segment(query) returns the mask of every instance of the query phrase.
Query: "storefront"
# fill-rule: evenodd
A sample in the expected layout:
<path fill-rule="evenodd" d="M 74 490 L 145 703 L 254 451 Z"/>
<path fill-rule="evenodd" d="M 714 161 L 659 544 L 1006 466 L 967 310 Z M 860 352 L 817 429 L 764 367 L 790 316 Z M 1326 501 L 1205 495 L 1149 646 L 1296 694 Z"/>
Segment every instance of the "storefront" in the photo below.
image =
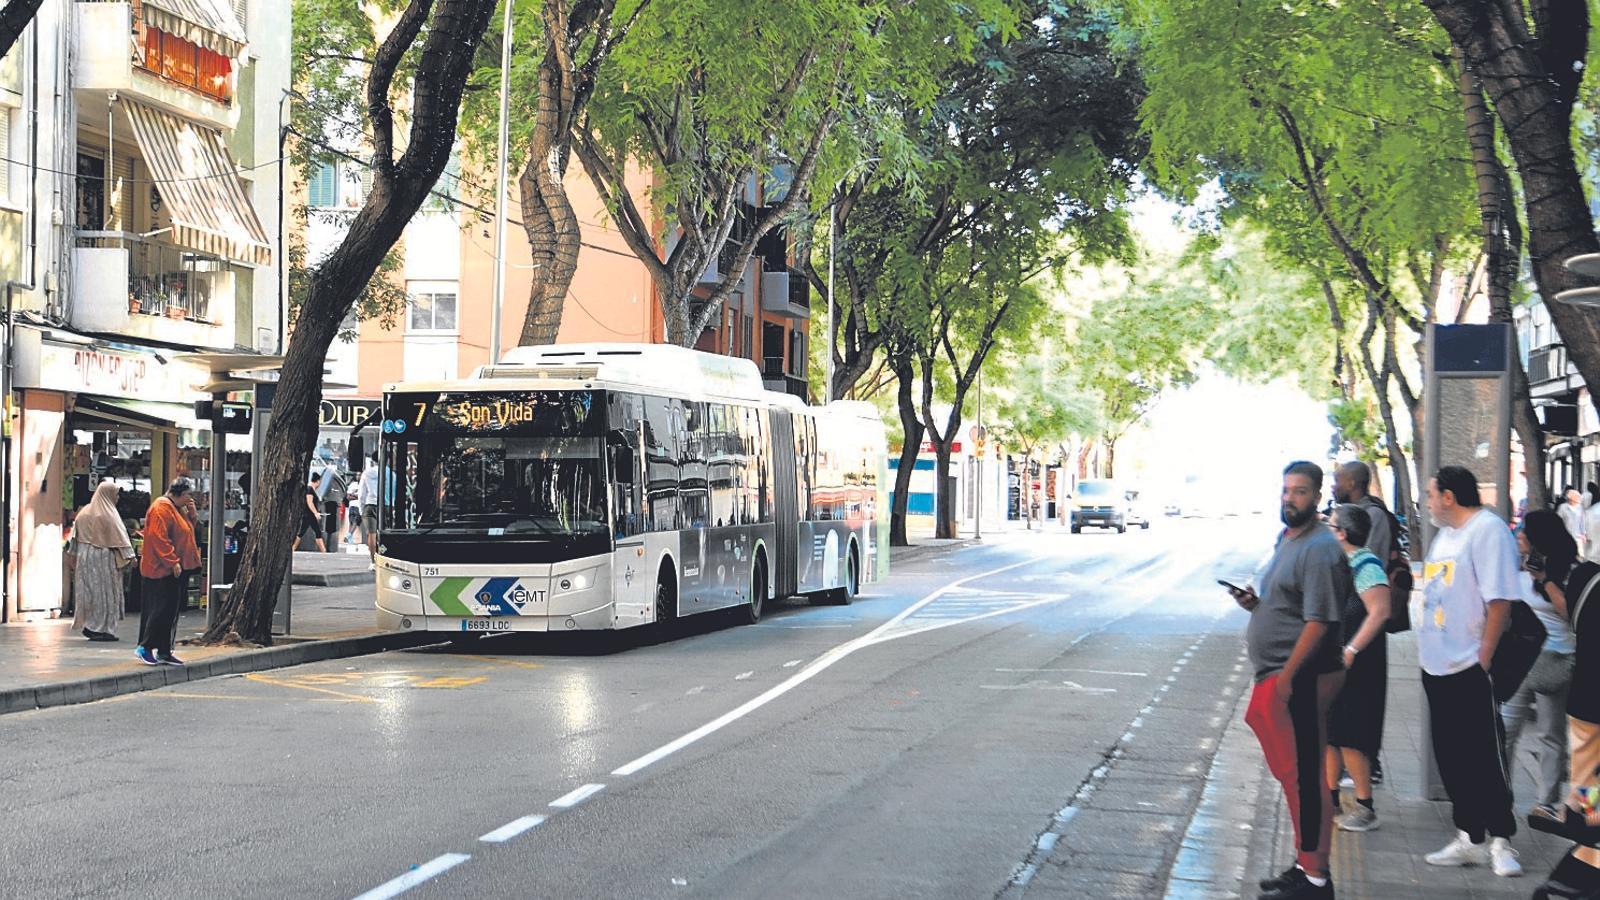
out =
<path fill-rule="evenodd" d="M 65 552 L 74 516 L 86 505 L 99 482 L 109 480 L 121 487 L 118 505 L 138 551 L 140 528 L 153 498 L 162 494 L 172 479 L 182 476 L 192 480 L 203 521 L 196 535 L 204 545 L 212 487 L 209 451 L 213 437 L 209 424 L 194 417 L 193 401 L 208 397 L 196 389 L 211 379 L 209 371 L 171 353 L 127 345 L 112 345 L 60 330 L 18 328 L 16 346 L 17 414 L 10 467 L 15 477 L 7 587 L 4 620 L 13 621 L 56 617 L 70 606 L 70 584 Z M 225 522 L 231 523 L 245 516 L 250 467 L 249 436 L 229 436 L 226 473 L 217 488 L 224 490 Z M 192 586 L 197 596 L 204 586 L 198 578 Z"/>
<path fill-rule="evenodd" d="M 313 466 L 327 454 L 345 473 L 358 474 L 365 466 L 359 455 L 375 452 L 376 442 L 370 429 L 362 427 L 368 420 L 376 416 L 381 404 L 377 399 L 351 398 L 324 398 L 319 406 L 319 432 L 313 454 Z"/>

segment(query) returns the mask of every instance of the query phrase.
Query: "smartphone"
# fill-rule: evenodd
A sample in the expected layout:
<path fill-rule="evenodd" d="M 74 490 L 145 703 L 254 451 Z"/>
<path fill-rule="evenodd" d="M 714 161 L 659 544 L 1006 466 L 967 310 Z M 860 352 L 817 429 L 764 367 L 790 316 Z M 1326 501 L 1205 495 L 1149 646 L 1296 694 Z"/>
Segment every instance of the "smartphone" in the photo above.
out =
<path fill-rule="evenodd" d="M 1217 579 L 1218 584 L 1231 591 L 1243 594 L 1250 593 L 1247 589 L 1236 585 L 1228 581 L 1221 579 Z"/>

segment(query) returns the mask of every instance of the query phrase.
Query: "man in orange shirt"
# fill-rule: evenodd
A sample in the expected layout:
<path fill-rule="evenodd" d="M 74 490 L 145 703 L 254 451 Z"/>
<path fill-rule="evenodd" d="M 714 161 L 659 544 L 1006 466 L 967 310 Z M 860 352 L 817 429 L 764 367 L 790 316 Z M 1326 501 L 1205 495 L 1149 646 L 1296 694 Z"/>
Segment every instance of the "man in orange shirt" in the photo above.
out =
<path fill-rule="evenodd" d="M 146 665 L 184 665 L 172 652 L 175 628 L 183 592 L 183 572 L 201 566 L 190 513 L 194 508 L 190 481 L 181 477 L 172 482 L 166 495 L 155 499 L 147 512 L 140 566 L 143 583 L 141 611 L 140 644 L 135 653 Z"/>

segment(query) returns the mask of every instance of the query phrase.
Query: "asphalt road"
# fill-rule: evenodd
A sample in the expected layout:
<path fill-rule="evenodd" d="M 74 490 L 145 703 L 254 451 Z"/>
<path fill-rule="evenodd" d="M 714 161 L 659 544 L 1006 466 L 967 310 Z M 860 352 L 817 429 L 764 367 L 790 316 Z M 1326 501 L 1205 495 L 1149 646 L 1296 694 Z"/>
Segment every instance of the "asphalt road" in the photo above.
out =
<path fill-rule="evenodd" d="M 382 897 L 433 897 L 965 897 L 1146 895 L 1160 886 L 1203 782 L 1206 762 L 1238 691 L 1239 618 L 1212 579 L 1247 575 L 1269 546 L 1272 524 L 1260 519 L 1160 522 L 1147 534 L 1015 535 L 905 566 L 848 607 L 781 606 L 754 628 L 706 621 L 668 639 L 491 638 L 468 650 L 424 649 L 321 663 L 0 718 L 0 897 Z"/>

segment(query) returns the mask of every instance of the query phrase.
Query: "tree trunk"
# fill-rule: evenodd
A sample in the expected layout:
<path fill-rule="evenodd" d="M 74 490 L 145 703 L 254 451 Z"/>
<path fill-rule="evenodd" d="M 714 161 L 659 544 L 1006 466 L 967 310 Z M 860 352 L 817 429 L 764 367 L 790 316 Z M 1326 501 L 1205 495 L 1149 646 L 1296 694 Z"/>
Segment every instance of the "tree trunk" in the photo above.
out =
<path fill-rule="evenodd" d="M 896 473 L 891 515 L 891 546 L 909 546 L 907 523 L 910 487 L 924 432 L 924 427 L 918 412 L 913 389 L 914 371 L 908 362 L 894 366 L 898 383 L 897 400 L 904 436 L 899 465 Z"/>
<path fill-rule="evenodd" d="M 1115 459 L 1116 447 L 1120 438 L 1112 439 L 1103 440 L 1104 456 L 1104 468 L 1103 477 L 1109 479 L 1115 478 Z"/>
<path fill-rule="evenodd" d="M 323 367 L 341 321 L 428 194 L 447 163 L 456 131 L 458 107 L 475 50 L 496 4 L 490 0 L 412 0 L 376 53 L 366 95 L 373 128 L 373 188 L 342 242 L 311 274 L 307 297 L 297 317 L 277 387 L 255 481 L 260 493 L 234 585 L 202 641 L 213 644 L 235 639 L 270 645 L 272 614 L 305 509 L 303 483 L 317 429 Z M 394 73 L 426 26 L 412 90 L 409 146 L 397 162 L 394 158 L 392 92 Z"/>
<path fill-rule="evenodd" d="M 1095 441 L 1091 438 L 1085 438 L 1080 445 L 1077 454 L 1077 479 L 1081 481 L 1091 477 L 1090 470 L 1091 459 L 1095 446 Z"/>
<path fill-rule="evenodd" d="M 1360 355 L 1363 368 L 1374 390 L 1385 432 L 1385 441 L 1391 469 L 1394 473 L 1396 494 L 1394 512 L 1405 516 L 1411 536 L 1412 547 L 1421 548 L 1420 525 L 1414 512 L 1413 495 L 1408 460 L 1400 441 L 1390 393 L 1393 330 L 1386 328 L 1384 364 L 1380 370 L 1373 357 L 1372 343 L 1380 324 L 1393 311 L 1387 311 L 1378 298 L 1368 292 L 1368 321 L 1361 338 Z M 1417 422 L 1414 410 L 1414 427 Z M 1422 433 L 1416 430 L 1414 437 Z"/>
<path fill-rule="evenodd" d="M 527 159 L 518 181 L 524 231 L 530 246 L 532 267 L 529 302 L 519 342 L 523 346 L 553 344 L 558 337 L 564 303 L 577 267 L 582 232 L 563 183 L 569 153 L 576 87 L 562 70 L 557 42 L 566 40 L 565 29 L 560 26 L 562 0 L 544 2 L 545 52 L 539 67 L 537 111 Z"/>
<path fill-rule="evenodd" d="M 1584 69 L 1589 21 L 1586 3 L 1546 4 L 1536 41 L 1528 40 L 1529 29 L 1521 14 L 1522 5 L 1480 0 L 1423 0 L 1466 58 L 1470 72 L 1481 82 L 1502 125 L 1521 179 L 1528 230 L 1528 247 L 1536 283 L 1572 361 L 1588 385 L 1600 385 L 1600 313 L 1556 302 L 1556 293 L 1584 284 L 1562 265 L 1569 256 L 1600 252 L 1571 141 L 1572 104 Z"/>
<path fill-rule="evenodd" d="M 1490 321 L 1512 325 L 1513 317 L 1511 293 L 1520 268 L 1521 236 L 1509 177 L 1497 153 L 1494 122 L 1485 100 L 1481 83 L 1468 68 L 1460 48 L 1454 51 L 1474 167 L 1483 243 L 1485 280 L 1491 310 Z M 1528 378 L 1519 356 L 1512 360 L 1513 426 L 1523 446 L 1525 476 L 1529 508 L 1548 504 L 1549 492 L 1545 479 L 1546 458 L 1544 436 L 1531 401 Z"/>
<path fill-rule="evenodd" d="M 949 488 L 949 478 L 952 452 L 952 441 L 947 434 L 945 441 L 934 440 L 936 488 L 936 538 L 951 539 L 958 537 L 955 513 L 955 498 Z"/>

